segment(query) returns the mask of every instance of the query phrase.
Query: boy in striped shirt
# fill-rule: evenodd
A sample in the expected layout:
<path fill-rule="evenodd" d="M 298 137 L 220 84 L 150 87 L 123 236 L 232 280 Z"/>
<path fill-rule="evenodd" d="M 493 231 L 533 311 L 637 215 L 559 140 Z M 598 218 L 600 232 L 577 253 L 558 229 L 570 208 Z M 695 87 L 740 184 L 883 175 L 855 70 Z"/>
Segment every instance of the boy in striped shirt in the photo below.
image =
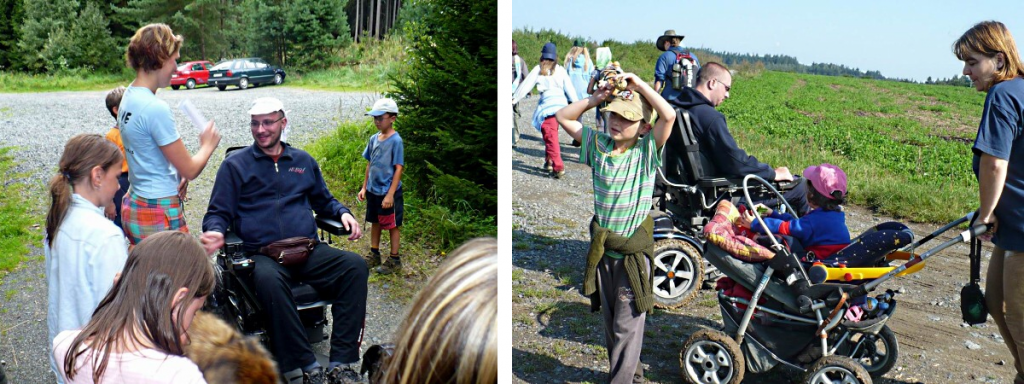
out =
<path fill-rule="evenodd" d="M 647 84 L 634 74 L 625 73 L 608 82 L 588 98 L 575 102 L 557 112 L 556 117 L 559 123 L 572 138 L 581 142 L 580 161 L 592 167 L 595 214 L 590 227 L 592 238 L 585 271 L 584 294 L 590 296 L 593 310 L 601 308 L 606 327 L 605 334 L 610 366 L 609 383 L 644 382 L 639 357 L 642 346 L 645 315 L 654 305 L 649 266 L 653 255 L 653 222 L 649 216 L 652 200 L 656 170 L 661 165 L 660 150 L 667 140 L 675 119 L 675 110 Z M 584 126 L 576 120 L 586 111 L 606 101 L 610 101 L 601 112 L 610 112 L 606 134 Z M 613 95 L 616 85 L 625 83 L 625 90 Z M 660 118 L 652 126 L 652 106 Z"/>

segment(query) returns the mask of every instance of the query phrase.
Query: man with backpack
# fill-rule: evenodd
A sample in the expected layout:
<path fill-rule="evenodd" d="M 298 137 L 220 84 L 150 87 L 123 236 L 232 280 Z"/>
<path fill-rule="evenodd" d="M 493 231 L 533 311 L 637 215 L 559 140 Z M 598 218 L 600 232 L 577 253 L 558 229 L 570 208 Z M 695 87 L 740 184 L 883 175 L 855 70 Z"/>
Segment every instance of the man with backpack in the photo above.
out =
<path fill-rule="evenodd" d="M 696 74 L 700 66 L 698 58 L 680 45 L 685 36 L 676 34 L 675 30 L 668 30 L 656 40 L 656 45 L 659 50 L 664 51 L 658 58 L 655 69 L 654 91 L 660 93 L 664 99 L 671 100 L 678 96 L 682 89 L 695 86 Z"/>

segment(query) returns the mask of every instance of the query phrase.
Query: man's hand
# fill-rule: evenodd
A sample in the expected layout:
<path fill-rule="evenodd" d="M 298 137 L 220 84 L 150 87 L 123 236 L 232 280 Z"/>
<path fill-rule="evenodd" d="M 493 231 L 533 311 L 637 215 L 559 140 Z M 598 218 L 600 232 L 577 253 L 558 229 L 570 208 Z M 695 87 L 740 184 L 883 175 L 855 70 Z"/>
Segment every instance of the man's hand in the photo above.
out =
<path fill-rule="evenodd" d="M 361 188 L 357 195 L 357 198 L 360 202 L 365 201 L 366 190 L 365 187 L 363 188 Z"/>
<path fill-rule="evenodd" d="M 991 214 L 986 217 L 980 217 L 974 221 L 973 226 L 984 224 L 989 224 L 991 225 L 988 231 L 977 237 L 984 241 L 991 241 L 993 236 L 997 229 L 998 222 L 997 217 L 993 214 Z"/>
<path fill-rule="evenodd" d="M 112 202 L 108 202 L 105 207 L 104 209 L 104 213 L 107 218 L 113 221 L 116 217 L 115 207 L 113 203 Z"/>
<path fill-rule="evenodd" d="M 793 181 L 794 177 L 787 167 L 779 167 L 774 170 L 776 174 L 775 177 L 775 181 Z"/>
<path fill-rule="evenodd" d="M 179 183 L 178 190 L 178 195 L 182 202 L 187 202 L 187 193 L 188 189 L 189 181 L 188 179 L 182 178 Z"/>
<path fill-rule="evenodd" d="M 391 209 L 394 203 L 394 198 L 392 194 L 387 194 L 384 198 L 382 202 L 382 208 L 385 209 Z"/>
<path fill-rule="evenodd" d="M 341 221 L 343 225 L 346 230 L 352 232 L 348 238 L 351 242 L 362 237 L 362 232 L 358 222 L 351 213 L 346 213 L 341 216 Z"/>
<path fill-rule="evenodd" d="M 214 231 L 208 231 L 203 233 L 200 237 L 200 241 L 207 253 L 207 255 L 211 255 L 224 246 L 224 237 L 223 233 L 218 232 Z"/>

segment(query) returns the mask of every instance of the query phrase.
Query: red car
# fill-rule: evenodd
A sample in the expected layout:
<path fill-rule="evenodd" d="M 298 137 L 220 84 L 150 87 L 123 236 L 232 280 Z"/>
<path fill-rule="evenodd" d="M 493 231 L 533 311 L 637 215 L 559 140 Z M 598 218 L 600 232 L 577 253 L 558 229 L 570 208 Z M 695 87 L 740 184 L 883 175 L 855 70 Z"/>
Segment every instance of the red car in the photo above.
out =
<path fill-rule="evenodd" d="M 180 64 L 177 69 L 171 80 L 171 85 L 172 89 L 177 90 L 183 85 L 188 89 L 193 89 L 198 84 L 207 84 L 209 77 L 209 69 L 214 65 L 208 61 L 191 61 Z"/>

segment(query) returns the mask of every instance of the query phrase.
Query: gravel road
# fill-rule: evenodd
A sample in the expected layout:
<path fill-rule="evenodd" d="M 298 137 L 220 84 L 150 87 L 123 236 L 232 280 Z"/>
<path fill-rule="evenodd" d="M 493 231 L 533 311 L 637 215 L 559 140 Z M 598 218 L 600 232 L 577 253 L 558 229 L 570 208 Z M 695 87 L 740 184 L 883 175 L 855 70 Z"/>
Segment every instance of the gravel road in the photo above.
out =
<path fill-rule="evenodd" d="M 207 118 L 214 120 L 223 137 L 218 150 L 201 176 L 190 184 L 190 200 L 186 207 L 186 219 L 193 234 L 198 236 L 217 168 L 223 159 L 223 149 L 252 144 L 247 111 L 255 97 L 275 96 L 285 103 L 290 125 L 288 142 L 300 148 L 334 129 L 340 121 L 364 119 L 363 114 L 378 96 L 367 93 L 339 93 L 264 86 L 242 91 L 232 88 L 222 92 L 212 88 L 176 91 L 162 89 L 157 96 L 172 106 L 178 131 L 192 154 L 198 147 L 198 131 L 176 107 L 181 100 L 190 99 Z M 105 133 L 114 123 L 105 106 L 105 92 L 56 92 L 28 94 L 0 94 L 0 146 L 12 146 L 18 163 L 16 171 L 29 175 L 19 180 L 30 185 L 35 194 L 29 198 L 43 214 L 49 203 L 43 189 L 55 169 L 65 142 L 78 133 Z M 53 383 L 47 358 L 46 321 L 46 286 L 41 248 L 33 248 L 29 261 L 13 272 L 2 277 L 0 284 L 0 355 L 11 383 Z M 404 311 L 404 305 L 388 299 L 384 291 L 387 287 L 371 283 L 363 347 L 389 340 Z M 368 246 L 368 236 L 355 242 L 334 243 L 339 247 L 358 253 L 363 253 Z M 355 201 L 355 196 L 337 196 L 346 206 Z M 316 345 L 322 354 L 327 352 L 330 343 Z"/>
<path fill-rule="evenodd" d="M 600 314 L 590 312 L 588 299 L 581 294 L 585 254 L 589 245 L 588 225 L 593 212 L 591 170 L 578 162 L 578 150 L 569 145 L 571 139 L 562 131 L 560 141 L 567 172 L 562 179 L 551 178 L 541 168 L 544 161 L 544 148 L 539 132 L 530 126 L 530 119 L 536 105 L 536 97 L 520 104 L 522 115 L 519 121 L 522 137 L 512 159 L 513 220 L 513 373 L 517 383 L 607 382 L 608 366 Z M 959 291 L 968 279 L 969 263 L 967 246 L 957 245 L 929 260 L 923 271 L 889 281 L 880 288 L 899 290 L 897 312 L 888 325 L 897 334 L 899 354 L 896 366 L 877 383 L 1011 383 L 1013 376 L 1012 359 L 993 322 L 971 327 L 961 323 L 959 309 Z M 648 381 L 654 383 L 682 383 L 679 366 L 679 351 L 690 334 L 702 328 L 721 328 L 721 317 L 713 290 L 702 290 L 692 301 L 675 310 L 657 310 L 647 317 L 642 359 Z M 847 207 L 847 223 L 854 234 L 893 218 L 878 216 L 862 207 Z M 744 383 L 784 383 L 802 375 L 790 370 L 777 370 L 761 375 L 747 374 Z M 911 224 L 918 237 L 933 232 L 939 226 Z M 951 237 L 947 235 L 927 243 L 934 246 Z M 593 112 L 588 110 L 584 123 L 593 124 Z M 991 248 L 988 243 L 984 257 L 986 269 Z"/>

